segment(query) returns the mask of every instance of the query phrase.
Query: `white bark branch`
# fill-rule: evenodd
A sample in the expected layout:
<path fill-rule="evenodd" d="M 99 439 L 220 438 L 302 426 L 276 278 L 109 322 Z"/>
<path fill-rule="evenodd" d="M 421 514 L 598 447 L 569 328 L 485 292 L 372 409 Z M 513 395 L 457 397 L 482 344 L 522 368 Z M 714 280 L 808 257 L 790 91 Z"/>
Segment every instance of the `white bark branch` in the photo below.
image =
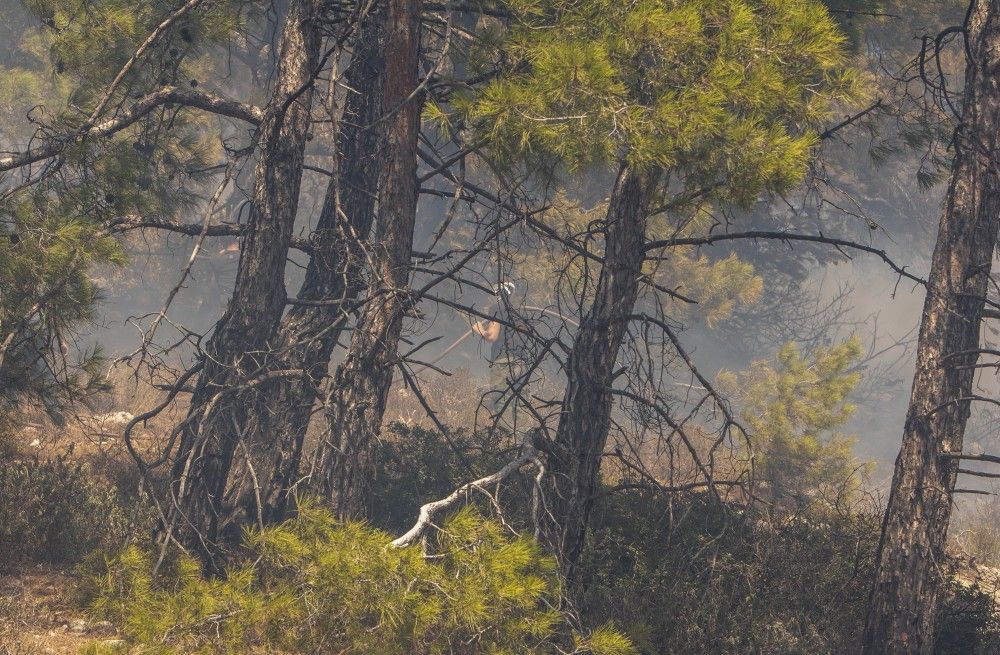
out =
<path fill-rule="evenodd" d="M 434 517 L 440 512 L 456 505 L 467 496 L 469 492 L 476 489 L 485 490 L 489 487 L 497 485 L 528 464 L 539 465 L 537 449 L 531 444 L 536 431 L 527 431 L 522 442 L 520 455 L 506 464 L 503 468 L 489 475 L 462 485 L 446 497 L 423 505 L 420 509 L 418 520 L 410 530 L 393 541 L 392 545 L 399 548 L 407 547 L 418 541 L 433 524 Z"/>

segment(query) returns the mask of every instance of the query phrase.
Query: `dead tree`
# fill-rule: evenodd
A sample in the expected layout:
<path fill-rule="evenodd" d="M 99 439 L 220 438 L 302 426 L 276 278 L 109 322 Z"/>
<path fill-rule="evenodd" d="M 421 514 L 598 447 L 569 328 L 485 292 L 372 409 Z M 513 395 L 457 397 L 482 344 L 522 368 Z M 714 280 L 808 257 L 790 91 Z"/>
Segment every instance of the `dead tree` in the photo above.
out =
<path fill-rule="evenodd" d="M 931 266 L 918 343 L 916 371 L 903 436 L 883 526 L 877 571 L 864 636 L 863 653 L 930 653 L 933 645 L 934 622 L 958 461 L 946 455 L 961 452 L 972 396 L 972 383 L 979 352 L 980 329 L 1000 219 L 1000 191 L 996 155 L 1000 125 L 1000 0 L 973 0 L 962 31 L 968 58 L 961 118 L 954 137 L 955 156 Z"/>
<path fill-rule="evenodd" d="M 417 144 L 422 96 L 418 81 L 420 49 L 420 0 L 389 0 L 386 4 L 383 102 L 388 112 L 375 129 L 384 132 L 385 146 L 378 163 L 377 217 L 371 252 L 373 264 L 362 314 L 353 332 L 351 344 L 345 360 L 336 371 L 328 401 L 328 426 L 320 470 L 324 490 L 332 498 L 336 512 L 343 516 L 361 516 L 363 512 L 370 460 L 371 441 L 379 432 L 397 358 L 397 348 L 402 330 L 404 314 L 413 304 L 409 290 L 410 264 L 419 187 L 417 180 Z"/>
<path fill-rule="evenodd" d="M 295 0 L 290 4 L 283 24 L 273 93 L 257 135 L 258 155 L 246 231 L 233 296 L 204 348 L 204 362 L 181 435 L 181 445 L 172 472 L 173 516 L 165 530 L 201 554 L 211 568 L 224 518 L 231 514 L 223 509 L 230 470 L 238 446 L 245 410 L 237 390 L 263 381 L 255 377 L 264 366 L 269 344 L 285 307 L 284 270 L 297 210 L 305 147 L 311 122 L 312 85 L 320 62 L 322 4 L 317 0 Z"/>

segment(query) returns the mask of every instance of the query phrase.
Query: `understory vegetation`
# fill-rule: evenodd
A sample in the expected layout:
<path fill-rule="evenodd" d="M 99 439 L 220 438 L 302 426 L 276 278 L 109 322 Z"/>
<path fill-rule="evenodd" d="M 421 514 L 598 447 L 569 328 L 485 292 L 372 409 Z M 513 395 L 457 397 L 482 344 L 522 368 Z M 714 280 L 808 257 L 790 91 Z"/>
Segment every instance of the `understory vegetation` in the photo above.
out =
<path fill-rule="evenodd" d="M 113 472 L 60 459 L 19 459 L 0 468 L 2 533 L 8 569 L 42 563 L 74 567 L 81 581 L 71 598 L 96 621 L 110 621 L 122 639 L 92 641 L 87 653 L 259 653 L 284 652 L 376 653 L 572 653 L 602 655 L 689 653 L 845 653 L 857 648 L 878 545 L 880 515 L 877 503 L 855 492 L 825 502 L 762 510 L 703 492 L 681 499 L 607 479 L 593 513 L 593 535 L 581 560 L 582 574 L 571 605 L 554 561 L 531 536 L 530 472 L 507 481 L 493 499 L 471 495 L 472 504 L 440 521 L 439 529 L 421 543 L 401 549 L 390 544 L 394 536 L 410 526 L 426 498 L 445 495 L 471 477 L 495 468 L 504 450 L 496 434 L 464 434 L 396 424 L 380 449 L 374 510 L 370 524 L 337 521 L 323 506 L 305 498 L 292 520 L 264 529 L 248 528 L 243 547 L 223 577 L 205 576 L 197 560 L 170 550 L 164 558 L 149 536 L 156 520 L 147 499 L 135 495 L 135 480 L 116 479 Z M 935 654 L 1000 653 L 1000 624 L 995 609 L 996 579 L 973 577 L 966 558 L 956 556 L 943 600 Z M 968 532 L 990 529 L 985 521 Z"/>
<path fill-rule="evenodd" d="M 0 654 L 302 655 L 1000 655 L 1000 401 L 1000 280 L 993 274 L 1000 224 L 1000 0 L 170 0 L 0 0 Z"/>

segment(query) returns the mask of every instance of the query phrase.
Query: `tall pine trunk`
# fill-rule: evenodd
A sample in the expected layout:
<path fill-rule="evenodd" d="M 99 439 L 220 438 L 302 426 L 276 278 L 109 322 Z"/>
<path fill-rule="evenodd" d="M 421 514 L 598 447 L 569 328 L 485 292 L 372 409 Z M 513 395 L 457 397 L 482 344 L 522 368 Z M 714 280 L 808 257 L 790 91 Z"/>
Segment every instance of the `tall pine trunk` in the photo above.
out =
<path fill-rule="evenodd" d="M 377 6 L 362 22 L 346 77 L 348 94 L 337 131 L 334 173 L 327 187 L 323 207 L 311 240 L 314 247 L 296 301 L 282 320 L 274 344 L 275 370 L 305 370 L 306 376 L 274 379 L 261 389 L 248 424 L 251 431 L 249 461 L 256 475 L 240 475 L 242 523 L 271 523 L 283 520 L 299 477 L 304 440 L 314 410 L 317 391 L 328 371 L 333 351 L 348 324 L 346 313 L 363 288 L 364 246 L 373 225 L 379 161 L 385 142 L 378 120 L 394 107 L 383 107 L 384 40 L 385 9 Z"/>
<path fill-rule="evenodd" d="M 180 448 L 172 472 L 172 491 L 176 497 L 172 515 L 177 538 L 200 554 L 209 568 L 216 568 L 221 519 L 231 515 L 225 493 L 233 459 L 240 442 L 246 409 L 244 397 L 260 380 L 255 377 L 266 364 L 268 349 L 286 302 L 284 282 L 285 264 L 297 209 L 310 116 L 313 82 L 321 50 L 320 13 L 321 3 L 316 0 L 295 0 L 290 4 L 283 26 L 274 88 L 266 117 L 258 132 L 258 156 L 247 225 L 233 295 L 205 347 L 202 369 L 181 434 Z"/>
<path fill-rule="evenodd" d="M 864 654 L 930 653 L 933 645 L 934 621 L 945 556 L 945 543 L 952 507 L 952 493 L 957 473 L 957 460 L 946 455 L 960 452 L 970 408 L 970 398 L 980 339 L 980 326 L 1000 219 L 1000 181 L 997 174 L 997 149 L 1000 127 L 1000 0 L 973 0 L 967 24 L 968 57 L 962 117 L 955 135 L 955 158 L 932 261 L 918 342 L 917 364 L 903 438 L 884 521 L 877 570 L 864 637 Z"/>
<path fill-rule="evenodd" d="M 388 113 L 377 129 L 384 133 L 385 143 L 379 164 L 376 225 L 371 251 L 373 264 L 365 303 L 345 360 L 337 369 L 328 401 L 328 429 L 320 463 L 323 487 L 340 516 L 364 516 L 370 470 L 372 441 L 379 433 L 397 359 L 397 351 L 405 311 L 410 305 L 409 287 L 411 252 L 418 195 L 417 171 L 417 142 L 422 99 L 418 92 L 418 66 L 420 50 L 420 0 L 388 0 L 386 7 L 385 60 L 383 103 Z"/>
<path fill-rule="evenodd" d="M 616 361 L 636 302 L 643 259 L 649 199 L 657 183 L 658 175 L 638 171 L 625 164 L 619 171 L 605 220 L 605 245 L 604 262 L 598 277 L 593 302 L 582 321 L 570 354 L 567 369 L 568 380 L 554 447 L 548 463 L 551 481 L 546 500 L 551 516 L 551 524 L 545 529 L 550 546 L 559 557 L 566 571 L 571 573 L 583 547 L 593 496 L 599 480 L 600 467 L 609 432 L 613 398 L 611 392 Z"/>

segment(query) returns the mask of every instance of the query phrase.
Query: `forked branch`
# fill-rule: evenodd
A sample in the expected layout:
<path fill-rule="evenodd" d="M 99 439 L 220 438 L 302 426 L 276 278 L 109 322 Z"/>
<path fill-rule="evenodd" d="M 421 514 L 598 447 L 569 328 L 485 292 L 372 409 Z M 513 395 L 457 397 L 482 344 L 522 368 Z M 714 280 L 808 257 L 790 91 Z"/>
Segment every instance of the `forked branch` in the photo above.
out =
<path fill-rule="evenodd" d="M 391 543 L 394 547 L 402 548 L 414 544 L 422 537 L 433 524 L 434 517 L 442 511 L 453 507 L 469 496 L 469 492 L 476 490 L 484 491 L 502 482 L 528 464 L 539 466 L 538 452 L 533 443 L 537 431 L 532 430 L 525 433 L 522 443 L 519 456 L 494 473 L 462 485 L 446 497 L 423 505 L 420 509 L 418 520 L 411 529 Z"/>

